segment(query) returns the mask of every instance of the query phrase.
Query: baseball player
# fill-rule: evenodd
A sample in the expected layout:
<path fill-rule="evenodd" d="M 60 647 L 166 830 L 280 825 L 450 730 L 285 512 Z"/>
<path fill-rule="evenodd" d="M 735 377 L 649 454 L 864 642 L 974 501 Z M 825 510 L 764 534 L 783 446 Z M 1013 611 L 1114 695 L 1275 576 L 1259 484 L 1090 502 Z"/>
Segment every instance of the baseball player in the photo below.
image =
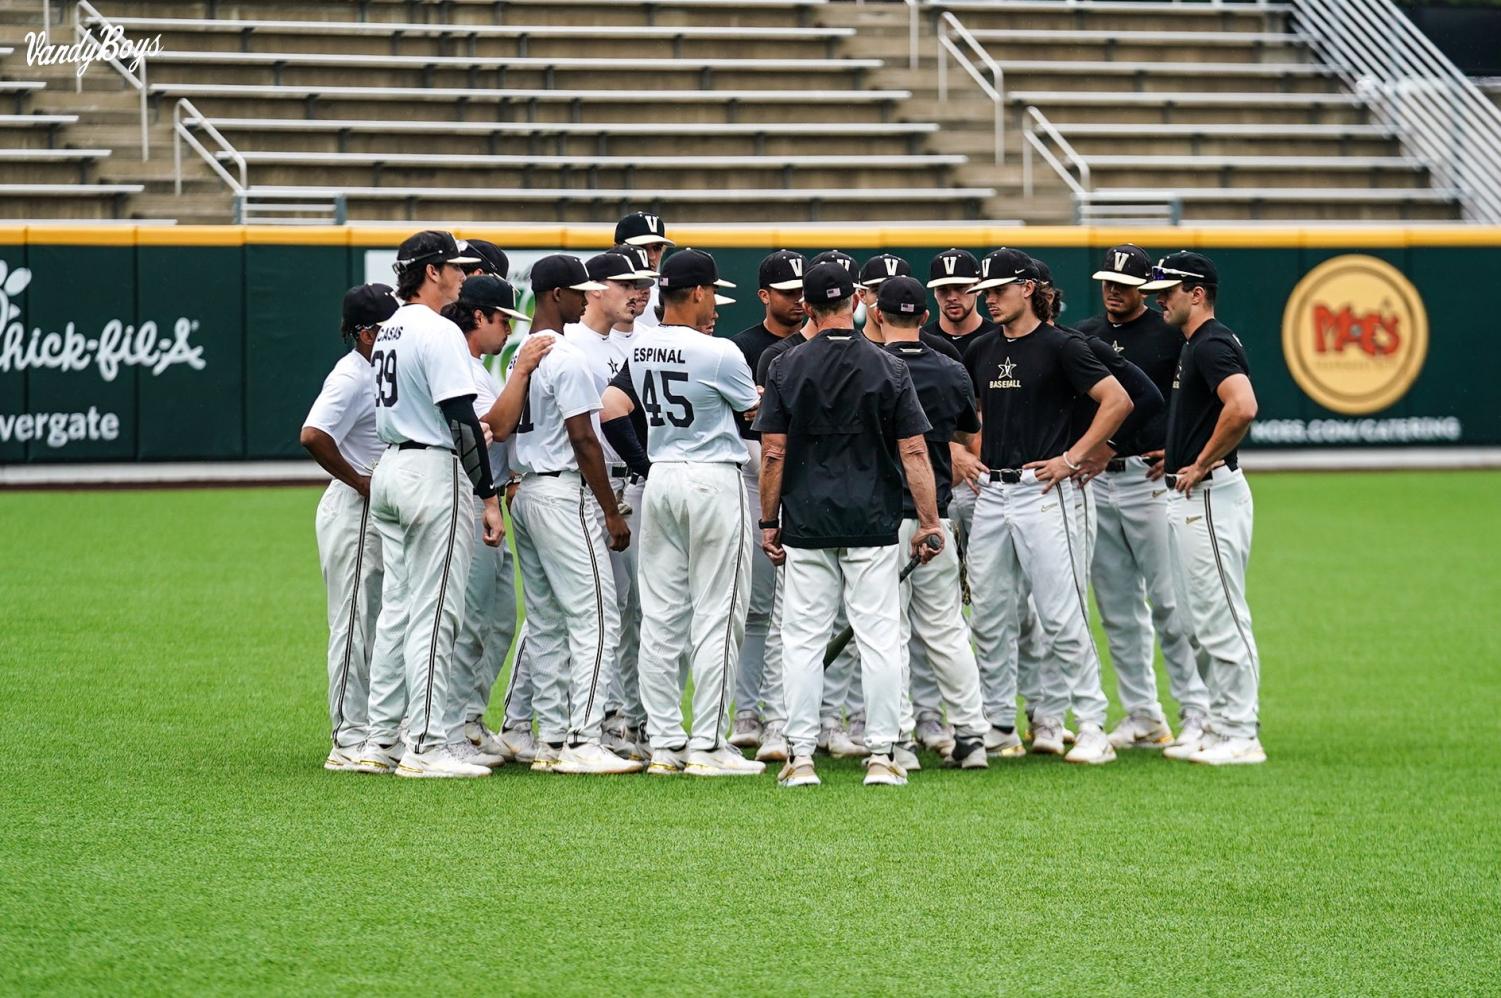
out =
<path fill-rule="evenodd" d="M 930 276 L 928 284 L 938 308 L 938 317 L 924 327 L 924 332 L 943 337 L 963 356 L 978 335 L 995 328 L 997 324 L 980 309 L 975 286 L 982 278 L 980 264 L 970 252 L 955 247 L 936 255 L 930 263 Z"/>
<path fill-rule="evenodd" d="M 1117 680 L 1120 703 L 1128 714 L 1109 735 L 1115 748 L 1160 748 L 1174 741 L 1158 696 L 1153 664 L 1153 637 L 1160 643 L 1172 694 L 1179 704 L 1179 717 L 1191 738 L 1199 738 L 1209 709 L 1208 692 L 1200 675 L 1186 616 L 1179 608 L 1169 553 L 1166 487 L 1147 474 L 1160 469 L 1166 429 L 1166 408 L 1129 435 L 1117 434 L 1115 451 L 1091 462 L 1099 472 L 1089 485 L 1095 499 L 1097 532 L 1092 561 L 1092 582 Z M 1100 281 L 1105 313 L 1082 321 L 1078 329 L 1105 342 L 1148 376 L 1165 400 L 1169 396 L 1184 336 L 1146 305 L 1141 288 L 1151 277 L 1151 260 L 1139 246 L 1124 244 L 1109 248 L 1093 279 Z"/>
<path fill-rule="evenodd" d="M 492 242 L 476 239 L 470 239 L 465 242 L 462 248 L 467 257 L 474 258 L 475 262 L 464 265 L 463 269 L 466 277 L 481 275 L 488 275 L 508 280 L 510 264 L 507 254 Z"/>
<path fill-rule="evenodd" d="M 655 775 L 737 776 L 763 773 L 765 762 L 747 760 L 726 741 L 725 729 L 734 683 L 734 666 L 744 631 L 751 578 L 752 539 L 750 513 L 739 467 L 748 454 L 738 432 L 738 414 L 752 410 L 760 400 L 749 369 L 736 345 L 701 332 L 715 312 L 716 287 L 726 287 L 710 254 L 683 248 L 666 261 L 659 279 L 666 322 L 637 336 L 626 365 L 605 394 L 606 419 L 613 425 L 636 407 L 647 414 L 647 456 L 650 466 L 639 537 L 643 620 L 640 665 L 641 694 L 646 706 L 652 755 L 648 773 Z M 694 687 L 692 737 L 683 728 L 679 662 L 690 659 Z"/>
<path fill-rule="evenodd" d="M 1253 514 L 1252 494 L 1238 465 L 1238 449 L 1258 410 L 1244 348 L 1233 332 L 1214 317 L 1219 275 L 1213 262 L 1199 253 L 1179 252 L 1160 260 L 1143 291 L 1156 291 L 1164 320 L 1182 331 L 1186 341 L 1180 354 L 1168 412 L 1164 468 L 1177 469 L 1163 476 L 1169 491 L 1169 539 L 1177 570 L 1180 604 L 1186 608 L 1195 638 L 1207 657 L 1206 684 L 1210 697 L 1208 724 L 1195 744 L 1188 724 L 1163 755 L 1210 765 L 1259 764 L 1267 759 L 1259 738 L 1259 660 L 1244 584 L 1251 543 Z"/>
<path fill-rule="evenodd" d="M 614 243 L 640 247 L 646 254 L 646 270 L 659 271 L 664 252 L 676 243 L 666 237 L 665 224 L 660 216 L 650 213 L 637 211 L 626 215 L 617 222 L 614 234 Z M 653 284 L 647 306 L 638 319 L 642 326 L 654 326 L 660 324 L 662 312 L 657 287 Z"/>
<path fill-rule="evenodd" d="M 1008 734 L 1015 734 L 1016 660 L 1020 621 L 1018 592 L 1030 589 L 1049 652 L 1064 667 L 1069 696 L 1038 704 L 1034 751 L 1063 754 L 1062 720 L 1071 705 L 1080 722 L 1079 737 L 1067 759 L 1079 763 L 1105 763 L 1115 756 L 1102 728 L 1108 704 L 1100 690 L 1099 668 L 1078 588 L 1073 533 L 1069 526 L 1073 498 L 1068 477 L 1083 466 L 1071 455 L 1088 453 L 1114 433 L 1131 409 L 1130 397 L 1081 340 L 1040 321 L 1029 303 L 1037 288 L 1036 272 L 1027 254 L 1011 251 L 982 284 L 991 314 L 1001 325 L 971 345 L 965 361 L 975 387 L 982 424 L 981 458 L 987 470 L 976 504 L 968 550 L 973 606 L 972 625 L 979 654 L 990 723 Z M 1078 395 L 1088 395 L 1100 406 L 1084 437 L 1074 440 L 1069 433 L 1073 404 Z"/>
<path fill-rule="evenodd" d="M 770 370 L 756 427 L 762 434 L 762 546 L 776 563 L 786 562 L 783 625 L 783 662 L 788 714 L 787 735 L 793 757 L 779 775 L 779 784 L 790 787 L 819 783 L 812 759 L 823 676 L 822 657 L 842 596 L 859 650 L 867 725 L 866 784 L 905 785 L 907 773 L 892 759 L 891 750 L 899 735 L 901 673 L 897 543 L 902 517 L 903 471 L 921 523 L 912 540 L 913 556 L 929 561 L 943 541 L 924 435 L 931 429 L 905 366 L 853 330 L 854 275 L 836 263 L 808 267 L 803 286 L 814 338 L 778 359 Z"/>
<path fill-rule="evenodd" d="M 470 538 L 475 510 L 466 493 L 472 490 L 482 501 L 483 541 L 495 545 L 503 538 L 503 520 L 492 478 L 484 436 L 472 406 L 477 393 L 463 335 L 439 310 L 457 298 L 466 259 L 449 232 L 426 230 L 410 237 L 397 249 L 397 296 L 404 303 L 382 324 L 371 355 L 378 435 L 388 446 L 371 478 L 370 510 L 381 539 L 385 573 L 378 633 L 401 637 L 402 655 L 371 662 L 370 733 L 356 768 L 366 772 L 392 772 L 405 777 L 472 777 L 489 775 L 489 768 L 458 759 L 448 747 L 454 687 L 453 658 L 455 637 L 464 611 L 464 585 L 472 555 Z M 405 749 L 397 762 L 396 737 L 402 701 L 405 705 Z"/>
<path fill-rule="evenodd" d="M 537 771 L 578 774 L 639 772 L 643 764 L 616 756 L 600 745 L 604 697 L 614 666 L 620 623 L 607 549 L 624 550 L 631 534 L 618 508 L 594 425 L 601 394 L 582 352 L 560 336 L 526 381 L 519 408 L 507 395 L 519 373 L 515 367 L 491 417 L 492 430 L 503 439 L 515 428 L 511 457 L 522 479 L 511 508 L 528 620 L 528 657 L 533 669 L 534 703 L 542 742 L 532 766 Z M 530 336 L 558 333 L 583 315 L 586 293 L 606 287 L 589 279 L 584 263 L 568 255 L 553 255 L 535 262 L 530 276 L 536 302 Z"/>
<path fill-rule="evenodd" d="M 351 348 L 329 373 L 304 422 L 300 443 L 332 478 L 319 504 L 315 525 L 321 567 L 328 599 L 328 704 L 333 744 L 323 766 L 330 771 L 354 771 L 367 732 L 369 673 L 383 574 L 379 535 L 369 522 L 370 476 L 383 448 L 377 435 L 370 359 L 379 325 L 394 313 L 398 305 L 389 285 L 373 284 L 352 287 L 343 298 L 341 334 Z"/>
<path fill-rule="evenodd" d="M 778 571 L 758 544 L 752 555 L 752 579 L 745 635 L 740 654 L 735 695 L 736 711 L 730 741 L 737 748 L 756 748 L 758 761 L 786 761 L 785 710 L 782 683 L 780 632 L 770 628 L 775 602 Z M 752 372 L 765 350 L 801 330 L 807 319 L 802 296 L 802 284 L 806 261 L 800 254 L 782 249 L 763 258 L 758 268 L 758 297 L 765 311 L 761 322 L 732 337 Z M 743 467 L 743 482 L 751 510 L 759 510 L 760 434 L 743 422 L 740 431 L 749 456 Z"/>

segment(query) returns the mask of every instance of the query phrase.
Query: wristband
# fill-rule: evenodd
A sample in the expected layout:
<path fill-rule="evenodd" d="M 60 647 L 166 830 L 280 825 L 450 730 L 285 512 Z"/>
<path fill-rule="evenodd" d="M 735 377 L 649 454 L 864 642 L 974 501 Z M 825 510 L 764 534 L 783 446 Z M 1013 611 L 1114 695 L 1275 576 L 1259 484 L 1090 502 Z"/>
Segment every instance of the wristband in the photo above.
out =
<path fill-rule="evenodd" d="M 769 529 L 779 529 L 780 523 L 778 518 L 777 518 L 759 520 L 759 527 L 764 530 Z"/>
<path fill-rule="evenodd" d="M 1082 466 L 1071 461 L 1066 450 L 1060 455 L 1066 466 L 1072 471 L 1078 471 Z"/>

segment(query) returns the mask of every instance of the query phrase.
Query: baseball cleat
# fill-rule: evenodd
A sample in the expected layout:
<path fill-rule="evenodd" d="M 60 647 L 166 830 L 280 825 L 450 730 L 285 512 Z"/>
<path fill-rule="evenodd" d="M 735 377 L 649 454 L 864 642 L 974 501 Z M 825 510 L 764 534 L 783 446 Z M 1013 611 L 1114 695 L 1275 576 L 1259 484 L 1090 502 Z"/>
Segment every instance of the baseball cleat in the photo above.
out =
<path fill-rule="evenodd" d="M 645 770 L 648 776 L 666 776 L 681 775 L 687 762 L 687 749 L 683 748 L 664 748 L 653 750 L 650 763 Z"/>
<path fill-rule="evenodd" d="M 704 777 L 718 777 L 759 775 L 765 771 L 765 763 L 746 759 L 740 754 L 739 750 L 727 745 L 709 751 L 699 750 L 689 751 L 684 771 L 686 775 Z"/>
<path fill-rule="evenodd" d="M 760 744 L 755 757 L 758 761 L 767 762 L 786 762 L 789 758 L 789 749 L 784 732 L 784 722 L 774 721 L 766 724 Z"/>
<path fill-rule="evenodd" d="M 871 755 L 864 760 L 867 771 L 864 781 L 865 785 L 907 786 L 907 771 L 895 762 L 890 755 Z"/>
<path fill-rule="evenodd" d="M 400 742 L 384 745 L 368 740 L 359 750 L 355 771 L 369 774 L 384 775 L 393 773 L 401 759 L 404 749 Z"/>
<path fill-rule="evenodd" d="M 1226 765 L 1248 765 L 1261 764 L 1266 761 L 1266 755 L 1258 737 L 1222 737 L 1189 757 L 1188 761 L 1198 764 L 1217 766 Z"/>
<path fill-rule="evenodd" d="M 1096 765 L 1115 761 L 1116 753 L 1105 733 L 1099 725 L 1091 723 L 1081 723 L 1075 746 L 1064 756 L 1068 763 Z"/>
<path fill-rule="evenodd" d="M 439 746 L 425 752 L 407 751 L 396 768 L 395 776 L 406 778 L 475 778 L 489 776 L 491 772 L 487 767 L 467 762 L 455 757 L 446 746 Z"/>
<path fill-rule="evenodd" d="M 778 775 L 778 784 L 783 787 L 817 786 L 822 782 L 817 775 L 812 757 L 808 755 L 801 755 L 795 757 L 784 766 Z"/>
<path fill-rule="evenodd" d="M 863 745 L 851 738 L 849 732 L 841 725 L 828 730 L 826 749 L 833 758 L 857 758 L 866 755 L 866 751 Z M 823 737 L 821 732 L 820 740 L 822 743 Z"/>
<path fill-rule="evenodd" d="M 1064 755 L 1064 729 L 1061 722 L 1050 718 L 1039 718 L 1032 724 L 1032 753 L 1039 754 Z"/>
<path fill-rule="evenodd" d="M 961 737 L 956 740 L 954 749 L 944 760 L 944 765 L 950 768 L 973 769 L 988 769 L 987 739 Z M 1018 748 L 1021 743 L 1017 740 Z M 1015 738 L 1014 732 L 1011 737 Z"/>
<path fill-rule="evenodd" d="M 515 756 L 501 740 L 496 733 L 487 727 L 482 720 L 472 720 L 464 724 L 464 736 L 468 742 L 483 754 L 491 756 L 498 756 L 504 761 L 511 761 Z"/>
<path fill-rule="evenodd" d="M 918 722 L 914 733 L 916 738 L 926 750 L 942 755 L 947 754 L 954 749 L 955 739 L 951 731 L 936 718 L 929 718 Z"/>
<path fill-rule="evenodd" d="M 560 758 L 562 748 L 561 744 L 556 745 L 548 744 L 542 744 L 537 749 L 531 767 L 531 771 L 549 773 L 554 772 Z"/>
<path fill-rule="evenodd" d="M 1205 729 L 1203 719 L 1191 717 L 1185 720 L 1177 738 L 1163 750 L 1164 758 L 1177 761 L 1185 761 L 1203 748 L 1208 746 L 1214 738 L 1213 734 Z"/>
<path fill-rule="evenodd" d="M 334 745 L 322 765 L 325 770 L 339 772 L 352 772 L 357 770 L 362 746 L 356 746 L 342 747 Z"/>
<path fill-rule="evenodd" d="M 738 748 L 751 748 L 758 747 L 761 743 L 764 728 L 760 720 L 752 712 L 736 716 L 733 722 L 729 744 Z"/>
<path fill-rule="evenodd" d="M 893 745 L 891 754 L 894 761 L 901 768 L 909 772 L 921 770 L 921 764 L 916 752 L 916 743 L 907 743 Z"/>
<path fill-rule="evenodd" d="M 617 717 L 607 721 L 602 730 L 600 745 L 606 750 L 624 759 L 630 760 L 636 751 L 635 742 L 628 725 Z"/>
<path fill-rule="evenodd" d="M 596 742 L 589 741 L 563 748 L 553 771 L 558 774 L 577 775 L 618 775 L 638 773 L 644 768 L 640 761 L 623 759 Z"/>
<path fill-rule="evenodd" d="M 1131 715 L 1121 721 L 1109 735 L 1109 741 L 1112 747 L 1118 749 L 1144 748 L 1151 749 L 1159 749 L 1173 743 L 1173 733 L 1161 717 Z"/>
<path fill-rule="evenodd" d="M 455 758 L 463 762 L 491 769 L 503 766 L 507 760 L 505 755 L 486 752 L 470 743 L 467 739 L 464 739 L 446 746 L 450 754 Z"/>
<path fill-rule="evenodd" d="M 988 755 L 1004 758 L 1016 758 L 1026 755 L 1026 749 L 1020 738 L 1013 729 L 1008 731 L 996 726 L 991 726 L 983 740 L 984 747 Z"/>
<path fill-rule="evenodd" d="M 1062 741 L 1066 745 L 1073 745 L 1076 741 L 1076 733 L 1064 725 L 1061 730 Z"/>
<path fill-rule="evenodd" d="M 862 756 L 868 754 L 865 738 L 866 723 L 863 712 L 851 715 L 845 728 L 849 739 L 858 749 L 858 754 Z"/>
<path fill-rule="evenodd" d="M 519 763 L 529 765 L 536 759 L 537 747 L 529 725 L 505 728 L 499 735 L 498 739 L 510 757 Z"/>

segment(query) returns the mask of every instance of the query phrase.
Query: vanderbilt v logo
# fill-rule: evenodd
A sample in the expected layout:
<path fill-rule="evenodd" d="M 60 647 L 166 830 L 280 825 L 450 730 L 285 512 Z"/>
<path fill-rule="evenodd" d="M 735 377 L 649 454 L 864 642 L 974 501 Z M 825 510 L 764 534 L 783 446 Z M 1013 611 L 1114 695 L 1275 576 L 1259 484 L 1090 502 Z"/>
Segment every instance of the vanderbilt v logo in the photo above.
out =
<path fill-rule="evenodd" d="M 897 275 L 898 265 L 898 261 L 894 259 L 888 259 L 883 261 L 888 277 L 893 277 Z"/>
<path fill-rule="evenodd" d="M 801 258 L 789 257 L 788 261 L 795 275 L 799 277 L 803 276 L 803 268 L 804 262 Z"/>
<path fill-rule="evenodd" d="M 652 233 L 660 233 L 660 217 L 648 214 L 643 214 L 643 219 L 647 227 Z"/>
<path fill-rule="evenodd" d="M 1118 272 L 1122 272 L 1125 265 L 1128 258 L 1128 254 L 1124 252 L 1114 252 L 1114 269 Z"/>
<path fill-rule="evenodd" d="M 942 260 L 946 274 L 951 276 L 954 274 L 957 261 L 957 257 L 945 257 Z"/>

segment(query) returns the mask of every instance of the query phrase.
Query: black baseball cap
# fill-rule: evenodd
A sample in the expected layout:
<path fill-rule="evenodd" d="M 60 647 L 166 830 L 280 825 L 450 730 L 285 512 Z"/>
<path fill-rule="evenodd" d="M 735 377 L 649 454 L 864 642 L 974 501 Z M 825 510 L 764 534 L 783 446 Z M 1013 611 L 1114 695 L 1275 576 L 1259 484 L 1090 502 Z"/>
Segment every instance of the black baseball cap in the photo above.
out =
<path fill-rule="evenodd" d="M 691 248 L 684 248 L 667 257 L 662 266 L 658 282 L 659 287 L 666 289 L 704 286 L 735 287 L 733 283 L 720 279 L 714 259 L 709 253 Z"/>
<path fill-rule="evenodd" d="M 974 286 L 973 290 L 979 291 L 1001 286 L 1020 280 L 1041 280 L 1032 256 L 1018 250 L 1004 247 L 987 254 L 981 265 L 981 278 Z"/>
<path fill-rule="evenodd" d="M 882 253 L 871 258 L 862 266 L 859 276 L 859 283 L 868 288 L 877 287 L 890 278 L 911 275 L 911 264 L 904 259 L 891 253 Z"/>
<path fill-rule="evenodd" d="M 787 291 L 801 289 L 803 285 L 803 277 L 807 262 L 801 254 L 786 249 L 773 252 L 762 260 L 758 269 L 758 284 L 760 288 Z"/>
<path fill-rule="evenodd" d="M 642 247 L 624 243 L 619 243 L 606 252 L 623 255 L 635 265 L 636 279 L 655 279 L 658 275 L 657 271 L 651 268 L 646 250 Z"/>
<path fill-rule="evenodd" d="M 508 277 L 510 264 L 506 253 L 490 241 L 471 239 L 466 241 L 461 248 L 466 255 L 478 258 L 477 273 L 486 273 L 503 278 Z"/>
<path fill-rule="evenodd" d="M 556 254 L 542 258 L 533 264 L 530 277 L 532 289 L 538 294 L 561 288 L 583 291 L 604 290 L 606 286 L 590 279 L 585 264 L 572 255 Z"/>
<path fill-rule="evenodd" d="M 409 237 L 400 244 L 397 251 L 397 258 L 394 267 L 398 273 L 411 266 L 448 263 L 469 264 L 482 262 L 478 256 L 464 254 L 451 232 L 439 230 L 423 230 Z"/>
<path fill-rule="evenodd" d="M 585 264 L 589 279 L 596 282 L 611 280 L 630 282 L 640 279 L 650 279 L 657 275 L 653 272 L 643 275 L 638 270 L 636 261 L 630 257 L 612 251 L 599 254 L 589 259 Z"/>
<path fill-rule="evenodd" d="M 372 283 L 351 287 L 343 298 L 341 332 L 352 335 L 358 330 L 382 323 L 396 311 L 400 304 L 396 299 L 392 287 L 383 284 Z"/>
<path fill-rule="evenodd" d="M 930 264 L 930 278 L 927 285 L 930 289 L 945 285 L 960 284 L 972 284 L 980 279 L 981 273 L 979 263 L 973 254 L 964 249 L 952 248 L 935 256 Z"/>
<path fill-rule="evenodd" d="M 614 234 L 614 242 L 642 246 L 657 244 L 676 245 L 673 241 L 665 237 L 665 224 L 660 216 L 644 212 L 634 212 L 623 217 L 617 224 Z"/>
<path fill-rule="evenodd" d="M 830 250 L 818 254 L 809 261 L 809 268 L 822 263 L 835 263 L 844 269 L 848 274 L 853 275 L 858 271 L 857 261 L 850 255 L 838 250 Z"/>
<path fill-rule="evenodd" d="M 1199 253 L 1188 251 L 1179 251 L 1163 258 L 1152 268 L 1151 280 L 1139 287 L 1143 291 L 1163 290 L 1183 283 L 1194 285 L 1218 286 L 1217 268 L 1210 259 Z"/>
<path fill-rule="evenodd" d="M 854 276 L 837 261 L 826 261 L 809 267 L 804 277 L 804 300 L 811 305 L 823 305 L 852 296 L 855 290 Z"/>
<path fill-rule="evenodd" d="M 498 310 L 513 319 L 530 322 L 530 317 L 515 308 L 517 295 L 514 288 L 506 279 L 488 274 L 470 276 L 462 285 L 458 299 L 461 305 L 486 309 Z"/>
<path fill-rule="evenodd" d="M 1044 286 L 1051 286 L 1053 282 L 1050 267 L 1038 257 L 1029 257 L 1038 283 Z"/>
<path fill-rule="evenodd" d="M 1105 281 L 1135 287 L 1140 287 L 1146 284 L 1151 276 L 1151 262 L 1145 250 L 1133 244 L 1120 244 L 1110 248 L 1105 252 L 1100 269 L 1092 275 L 1092 280 Z"/>
<path fill-rule="evenodd" d="M 884 279 L 880 282 L 877 294 L 877 306 L 880 311 L 887 314 L 920 315 L 926 310 L 926 292 L 920 282 L 908 275 L 899 275 Z"/>

